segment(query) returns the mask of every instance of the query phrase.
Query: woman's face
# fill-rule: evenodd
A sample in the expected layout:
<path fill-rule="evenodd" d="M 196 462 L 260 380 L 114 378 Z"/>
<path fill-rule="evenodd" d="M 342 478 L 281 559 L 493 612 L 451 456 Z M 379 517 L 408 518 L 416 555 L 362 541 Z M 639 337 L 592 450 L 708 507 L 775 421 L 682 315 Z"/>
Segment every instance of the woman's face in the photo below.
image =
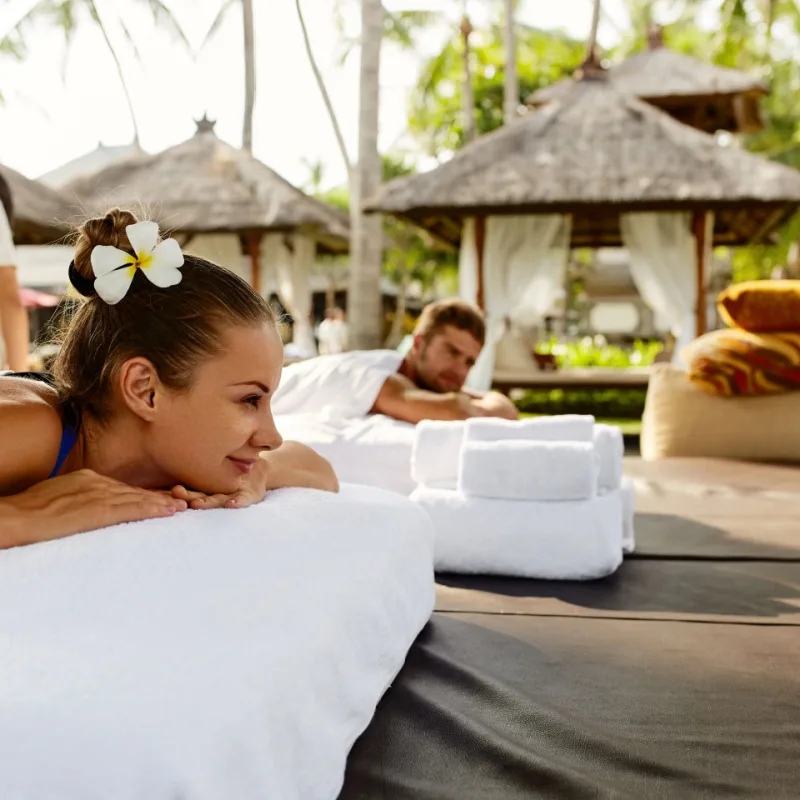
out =
<path fill-rule="evenodd" d="M 277 449 L 283 441 L 275 426 L 270 405 L 272 396 L 279 383 L 283 361 L 283 349 L 275 325 L 259 327 L 232 327 L 225 333 L 221 355 L 198 366 L 192 387 L 187 391 L 162 393 L 160 406 L 147 435 L 146 450 L 160 471 L 168 475 L 173 483 L 208 493 L 232 493 L 238 490 L 262 451 Z"/>

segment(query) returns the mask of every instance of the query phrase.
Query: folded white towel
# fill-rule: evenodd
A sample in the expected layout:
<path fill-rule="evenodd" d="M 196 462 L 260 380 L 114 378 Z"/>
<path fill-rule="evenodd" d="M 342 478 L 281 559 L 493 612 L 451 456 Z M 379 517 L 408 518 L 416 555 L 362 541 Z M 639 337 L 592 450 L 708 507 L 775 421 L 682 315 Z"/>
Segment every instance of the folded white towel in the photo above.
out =
<path fill-rule="evenodd" d="M 465 441 L 494 441 L 512 439 L 519 439 L 539 441 L 582 441 L 591 442 L 593 438 L 594 417 L 586 415 L 560 415 L 558 416 L 532 418 L 514 421 L 497 418 L 481 417 L 472 418 L 466 421 Z"/>
<path fill-rule="evenodd" d="M 624 444 L 622 432 L 618 427 L 605 424 L 596 424 L 594 428 L 593 437 L 599 461 L 599 486 L 601 490 L 615 490 L 620 488 L 621 484 L 623 468 Z"/>
<path fill-rule="evenodd" d="M 622 540 L 623 552 L 629 554 L 635 552 L 635 533 L 634 529 L 635 507 L 635 486 L 633 480 L 628 477 L 623 477 L 621 483 L 620 493 L 622 498 L 623 514 L 623 536 Z"/>
<path fill-rule="evenodd" d="M 581 580 L 597 579 L 613 573 L 622 562 L 622 499 L 619 491 L 606 493 L 590 500 L 555 502 L 497 500 L 469 497 L 457 491 L 418 487 L 411 496 L 429 515 L 435 529 L 435 567 L 437 571 L 473 574 L 491 574 L 546 579 Z"/>
<path fill-rule="evenodd" d="M 455 487 L 459 464 L 459 456 L 464 436 L 465 424 L 461 421 L 434 421 L 426 420 L 417 424 L 411 454 L 411 475 L 417 483 L 430 486 Z"/>
<path fill-rule="evenodd" d="M 466 441 L 462 446 L 457 488 L 467 496 L 516 500 L 558 501 L 588 499 L 597 494 L 599 466 L 595 446 L 590 442 L 550 442 L 517 440 L 493 441 Z"/>

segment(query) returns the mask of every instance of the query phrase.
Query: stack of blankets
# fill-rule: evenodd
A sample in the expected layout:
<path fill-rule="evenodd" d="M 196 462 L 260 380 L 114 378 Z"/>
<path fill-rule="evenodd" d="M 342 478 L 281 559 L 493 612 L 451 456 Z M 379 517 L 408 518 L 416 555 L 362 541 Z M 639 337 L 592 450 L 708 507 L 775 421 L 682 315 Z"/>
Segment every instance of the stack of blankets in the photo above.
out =
<path fill-rule="evenodd" d="M 418 485 L 410 497 L 428 512 L 435 528 L 435 567 L 438 572 L 489 574 L 559 580 L 590 580 L 610 575 L 620 566 L 624 554 L 634 550 L 633 517 L 634 483 L 623 477 L 623 438 L 619 428 L 597 423 L 592 416 L 567 415 L 514 421 L 477 417 L 463 422 L 424 421 L 417 426 L 412 453 L 412 476 Z"/>

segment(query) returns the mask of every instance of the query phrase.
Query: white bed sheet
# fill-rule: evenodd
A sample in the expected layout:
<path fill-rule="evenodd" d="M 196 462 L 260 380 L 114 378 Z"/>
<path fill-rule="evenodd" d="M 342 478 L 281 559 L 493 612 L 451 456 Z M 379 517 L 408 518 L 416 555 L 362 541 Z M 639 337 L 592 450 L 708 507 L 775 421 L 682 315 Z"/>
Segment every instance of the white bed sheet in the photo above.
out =
<path fill-rule="evenodd" d="M 425 513 L 405 498 L 375 489 L 345 486 L 339 495 L 295 489 L 272 493 L 263 504 L 249 509 L 187 512 L 173 519 L 137 523 L 0 553 L 0 797 L 4 800 L 238 800 L 335 798 L 341 787 L 348 750 L 372 717 L 376 704 L 404 662 L 409 647 L 429 617 L 434 601 L 432 528 Z"/>
<path fill-rule="evenodd" d="M 284 439 L 303 442 L 330 461 L 341 481 L 381 488 L 408 496 L 417 487 L 411 475 L 411 455 L 416 426 L 381 415 L 372 415 L 358 419 L 334 419 L 324 414 L 293 414 L 275 416 L 277 427 Z"/>

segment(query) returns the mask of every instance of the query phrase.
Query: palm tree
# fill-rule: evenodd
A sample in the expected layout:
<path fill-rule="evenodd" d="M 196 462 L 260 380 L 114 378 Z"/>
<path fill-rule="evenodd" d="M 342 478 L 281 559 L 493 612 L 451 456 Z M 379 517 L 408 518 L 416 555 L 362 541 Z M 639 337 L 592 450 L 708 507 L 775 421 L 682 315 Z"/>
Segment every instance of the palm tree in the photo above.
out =
<path fill-rule="evenodd" d="M 378 149 L 380 81 L 380 57 L 383 34 L 384 11 L 381 0 L 361 0 L 361 21 L 359 137 L 358 158 L 352 181 L 353 196 L 351 218 L 352 231 L 351 262 L 348 291 L 348 314 L 350 321 L 350 342 L 353 349 L 368 349 L 380 347 L 382 337 L 381 298 L 380 283 L 382 268 L 382 223 L 380 215 L 364 215 L 361 209 L 362 201 L 376 192 L 381 182 L 382 165 Z"/>
<path fill-rule="evenodd" d="M 128 107 L 134 131 L 134 142 L 138 147 L 140 139 L 138 123 L 134 106 L 120 58 L 118 46 L 112 41 L 109 26 L 112 18 L 105 6 L 98 0 L 38 0 L 0 41 L 0 52 L 10 49 L 17 51 L 25 45 L 27 32 L 35 23 L 44 22 L 56 25 L 64 33 L 66 46 L 70 45 L 76 31 L 88 19 L 100 32 L 113 59 Z M 139 4 L 147 7 L 151 14 L 154 24 L 166 27 L 178 41 L 190 49 L 186 36 L 168 5 L 162 0 L 136 0 Z M 117 6 L 114 21 L 120 28 L 125 39 L 137 60 L 141 61 L 138 49 L 124 18 Z"/>
<path fill-rule="evenodd" d="M 255 75 L 255 60 L 253 0 L 242 0 L 243 10 L 244 53 L 245 63 L 245 101 L 242 143 L 242 148 L 248 152 L 252 152 L 254 111 L 256 94 Z"/>
<path fill-rule="evenodd" d="M 473 29 L 466 11 L 466 0 L 465 1 L 460 30 L 463 44 L 463 75 L 462 104 L 464 119 L 464 140 L 467 144 L 473 141 L 476 135 L 474 99 L 472 72 L 470 63 L 471 53 L 469 40 Z"/>
<path fill-rule="evenodd" d="M 254 113 L 256 98 L 256 70 L 254 8 L 253 0 L 225 0 L 220 7 L 201 44 L 201 49 L 215 36 L 231 9 L 237 6 L 241 6 L 243 26 L 244 80 L 244 87 L 245 91 L 242 142 L 242 148 L 248 152 L 252 152 L 254 120 Z"/>

